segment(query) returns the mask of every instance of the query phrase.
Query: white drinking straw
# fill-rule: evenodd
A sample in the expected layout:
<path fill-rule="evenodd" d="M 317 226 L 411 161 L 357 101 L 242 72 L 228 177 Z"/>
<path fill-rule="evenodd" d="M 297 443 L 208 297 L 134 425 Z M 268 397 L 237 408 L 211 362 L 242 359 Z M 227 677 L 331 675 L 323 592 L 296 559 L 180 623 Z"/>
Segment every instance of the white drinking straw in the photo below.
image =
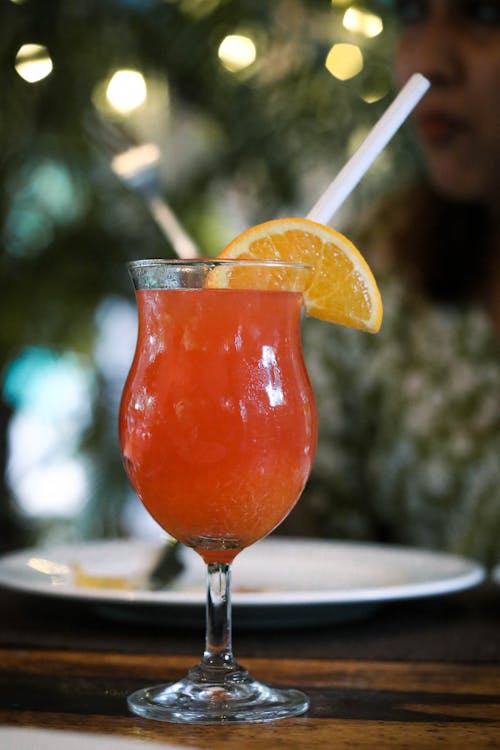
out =
<path fill-rule="evenodd" d="M 308 214 L 309 219 L 325 224 L 329 222 L 338 209 L 361 179 L 373 162 L 402 124 L 428 89 L 431 83 L 422 75 L 416 72 L 408 81 L 376 124 L 358 149 L 338 174 Z"/>

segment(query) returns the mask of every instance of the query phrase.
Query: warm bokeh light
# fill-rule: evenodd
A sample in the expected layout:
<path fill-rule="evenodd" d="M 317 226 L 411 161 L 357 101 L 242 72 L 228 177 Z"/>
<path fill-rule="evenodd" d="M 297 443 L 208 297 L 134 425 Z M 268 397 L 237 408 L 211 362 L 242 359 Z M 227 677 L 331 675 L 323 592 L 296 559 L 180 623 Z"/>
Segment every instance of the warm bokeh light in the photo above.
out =
<path fill-rule="evenodd" d="M 16 55 L 15 64 L 15 68 L 19 76 L 29 83 L 33 83 L 41 80 L 47 77 L 53 71 L 53 64 L 48 50 L 45 46 L 37 44 L 24 44 L 19 49 Z"/>
<path fill-rule="evenodd" d="M 377 15 L 353 7 L 349 7 L 346 11 L 343 18 L 343 26 L 349 31 L 361 34 L 369 38 L 375 37 L 381 33 L 383 29 L 383 23 L 381 18 Z"/>
<path fill-rule="evenodd" d="M 110 105 L 119 112 L 126 113 L 138 108 L 145 102 L 147 95 L 147 89 L 144 77 L 139 71 L 126 69 L 122 69 L 115 72 L 110 80 L 106 90 L 106 97 Z"/>
<path fill-rule="evenodd" d="M 384 87 L 374 88 L 367 90 L 361 94 L 361 99 L 367 103 L 370 104 L 377 102 L 384 98 L 388 93 L 390 87 L 386 86 Z"/>
<path fill-rule="evenodd" d="M 328 54 L 325 65 L 329 72 L 335 77 L 340 80 L 347 80 L 357 75 L 363 68 L 363 56 L 360 49 L 357 45 L 342 43 L 334 45 Z"/>
<path fill-rule="evenodd" d="M 246 68 L 253 64 L 257 54 L 255 45 L 252 39 L 246 36 L 240 35 L 227 35 L 218 47 L 218 57 L 225 68 L 232 72 L 237 72 Z"/>

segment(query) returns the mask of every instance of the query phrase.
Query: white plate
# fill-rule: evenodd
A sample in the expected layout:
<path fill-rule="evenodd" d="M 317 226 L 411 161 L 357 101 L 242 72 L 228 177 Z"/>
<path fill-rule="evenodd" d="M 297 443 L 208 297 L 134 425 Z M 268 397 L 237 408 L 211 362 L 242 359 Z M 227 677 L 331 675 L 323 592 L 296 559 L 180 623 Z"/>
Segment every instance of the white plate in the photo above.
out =
<path fill-rule="evenodd" d="M 452 555 L 413 548 L 371 544 L 273 537 L 261 541 L 243 552 L 236 558 L 233 568 L 233 606 L 236 625 L 253 627 L 294 626 L 325 623 L 365 613 L 367 606 L 395 600 L 440 595 L 460 591 L 479 584 L 486 576 L 483 567 L 476 562 Z M 24 550 L 0 558 L 0 584 L 20 591 L 88 602 L 108 616 L 140 620 L 162 619 L 174 625 L 200 625 L 203 621 L 204 593 L 204 564 L 195 552 L 183 548 L 184 571 L 167 590 L 149 591 L 144 586 L 145 576 L 154 564 L 161 548 L 160 544 L 136 540 L 111 540 Z M 75 564 L 86 576 L 99 576 L 99 587 L 80 586 L 75 579 Z M 117 577 L 127 588 L 111 588 L 100 577 Z"/>
<path fill-rule="evenodd" d="M 182 746 L 165 742 L 153 742 L 117 737 L 107 734 L 82 733 L 63 730 L 50 730 L 34 728 L 0 727 L 0 747 L 4 750 L 182 750 Z"/>

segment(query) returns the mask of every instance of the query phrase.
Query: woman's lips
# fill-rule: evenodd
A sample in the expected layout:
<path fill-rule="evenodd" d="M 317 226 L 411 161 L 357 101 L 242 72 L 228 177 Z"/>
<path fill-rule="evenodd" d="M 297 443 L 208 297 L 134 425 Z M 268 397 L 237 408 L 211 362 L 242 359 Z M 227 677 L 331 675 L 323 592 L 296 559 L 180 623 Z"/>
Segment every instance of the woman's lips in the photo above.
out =
<path fill-rule="evenodd" d="M 462 120 L 444 113 L 435 111 L 423 113 L 417 116 L 416 123 L 417 129 L 423 141 L 429 145 L 445 145 L 453 138 L 466 130 L 466 125 Z"/>

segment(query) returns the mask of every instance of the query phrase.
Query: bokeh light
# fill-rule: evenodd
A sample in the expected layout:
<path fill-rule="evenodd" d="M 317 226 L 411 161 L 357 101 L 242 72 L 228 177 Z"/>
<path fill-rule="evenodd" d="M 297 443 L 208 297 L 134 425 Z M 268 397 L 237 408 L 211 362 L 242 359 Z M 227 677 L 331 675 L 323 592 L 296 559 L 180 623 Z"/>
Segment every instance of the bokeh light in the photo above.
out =
<path fill-rule="evenodd" d="M 87 363 L 73 352 L 58 353 L 45 347 L 28 347 L 20 352 L 7 369 L 4 384 L 4 398 L 16 411 L 9 425 L 9 458 L 7 479 L 21 514 L 30 517 L 68 517 L 83 508 L 88 492 L 90 479 L 86 462 L 79 449 L 82 434 L 91 422 L 94 385 L 94 377 Z"/>
<path fill-rule="evenodd" d="M 344 43 L 340 43 L 334 45 L 328 54 L 325 64 L 328 71 L 336 78 L 343 81 L 352 78 L 361 72 L 363 68 L 363 56 L 360 48 L 356 45 Z"/>
<path fill-rule="evenodd" d="M 370 13 L 354 7 L 350 7 L 346 11 L 343 18 L 343 26 L 348 30 L 352 32 L 361 34 L 368 38 L 372 38 L 380 34 L 383 30 L 383 21 L 378 15 Z"/>
<path fill-rule="evenodd" d="M 226 36 L 220 44 L 218 50 L 218 56 L 221 62 L 226 69 L 232 72 L 238 72 L 250 66 L 255 62 L 257 56 L 256 45 L 250 37 L 235 34 Z"/>
<path fill-rule="evenodd" d="M 361 99 L 367 103 L 372 104 L 377 102 L 384 98 L 389 92 L 389 85 L 381 85 L 379 86 L 370 88 L 361 93 Z"/>
<path fill-rule="evenodd" d="M 147 86 L 143 75 L 139 71 L 130 69 L 123 69 L 115 72 L 108 83 L 106 91 L 106 97 L 110 105 L 119 112 L 126 113 L 138 108 L 144 103 L 147 97 Z"/>
<path fill-rule="evenodd" d="M 29 83 L 35 83 L 47 77 L 53 71 L 53 63 L 47 48 L 45 46 L 37 44 L 24 44 L 19 49 L 16 55 L 15 62 L 15 68 L 19 76 Z"/>
<path fill-rule="evenodd" d="M 58 226 L 67 226 L 80 217 L 86 206 L 86 198 L 80 179 L 63 162 L 53 158 L 26 160 L 21 173 L 12 190 L 12 196 L 3 231 L 3 236 L 7 253 L 14 257 L 35 257 L 50 243 Z"/>

